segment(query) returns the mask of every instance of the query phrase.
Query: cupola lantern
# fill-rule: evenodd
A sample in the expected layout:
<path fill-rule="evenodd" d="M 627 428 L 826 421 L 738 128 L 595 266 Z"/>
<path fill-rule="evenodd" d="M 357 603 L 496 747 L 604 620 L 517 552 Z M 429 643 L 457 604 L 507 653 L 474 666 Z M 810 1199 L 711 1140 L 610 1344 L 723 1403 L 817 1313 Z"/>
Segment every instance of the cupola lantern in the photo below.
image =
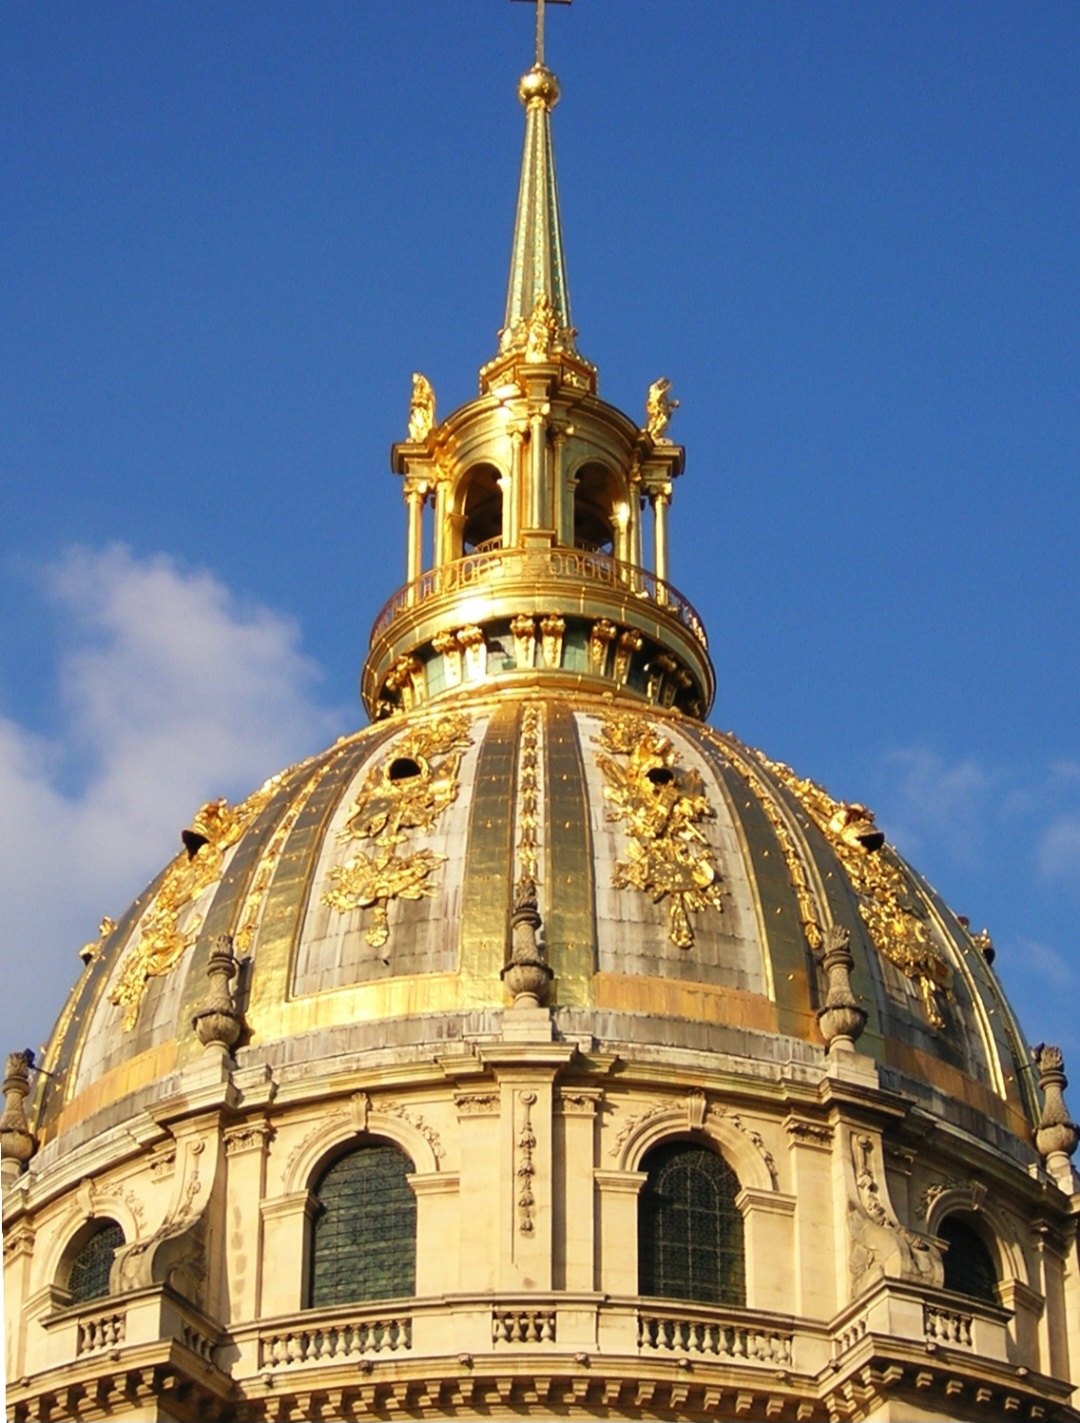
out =
<path fill-rule="evenodd" d="M 597 396 L 597 369 L 578 352 L 571 320 L 550 118 L 561 89 L 543 60 L 543 5 L 539 6 L 536 62 L 518 84 L 526 125 L 505 315 L 497 355 L 480 370 L 480 396 L 436 422 L 434 391 L 424 375 L 414 375 L 407 440 L 392 446 L 392 469 L 401 476 L 408 515 L 406 581 L 376 618 L 361 687 L 365 704 L 375 719 L 469 691 L 562 682 L 572 689 L 600 684 L 615 697 L 679 709 L 702 718 L 713 701 L 714 681 L 703 624 L 689 602 L 668 581 L 667 517 L 675 478 L 684 470 L 684 450 L 666 434 L 675 405 L 666 378 L 650 386 L 642 425 Z M 432 563 L 423 567 L 424 517 L 433 518 Z"/>

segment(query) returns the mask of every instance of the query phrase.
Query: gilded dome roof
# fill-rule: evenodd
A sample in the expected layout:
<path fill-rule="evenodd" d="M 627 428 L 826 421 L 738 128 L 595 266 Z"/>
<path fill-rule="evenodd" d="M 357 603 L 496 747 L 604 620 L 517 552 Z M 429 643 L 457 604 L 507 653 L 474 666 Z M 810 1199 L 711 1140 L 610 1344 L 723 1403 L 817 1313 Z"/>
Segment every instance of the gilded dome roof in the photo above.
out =
<path fill-rule="evenodd" d="M 888 1083 L 960 1125 L 1015 1152 L 1030 1133 L 1022 1038 L 979 943 L 882 837 L 864 807 L 843 804 L 737 740 L 679 713 L 616 697 L 562 693 L 487 696 L 475 692 L 374 725 L 274 778 L 240 806 L 205 806 L 185 833 L 183 850 L 95 947 L 48 1048 L 38 1118 L 44 1156 L 135 1115 L 175 1089 L 178 1071 L 203 1051 L 191 1021 L 207 997 L 207 962 L 217 935 L 230 934 L 242 964 L 238 999 L 248 1028 L 235 1053 L 240 1069 L 273 1067 L 278 1078 L 346 1070 L 376 1053 L 429 1059 L 452 1040 L 494 1037 L 510 998 L 504 983 L 512 911 L 523 884 L 535 885 L 556 1033 L 594 1052 L 647 1054 L 655 1048 L 775 1064 L 821 1061 L 822 937 L 833 924 L 850 931 L 853 988 L 868 1017 L 859 1049 L 879 1061 Z"/>

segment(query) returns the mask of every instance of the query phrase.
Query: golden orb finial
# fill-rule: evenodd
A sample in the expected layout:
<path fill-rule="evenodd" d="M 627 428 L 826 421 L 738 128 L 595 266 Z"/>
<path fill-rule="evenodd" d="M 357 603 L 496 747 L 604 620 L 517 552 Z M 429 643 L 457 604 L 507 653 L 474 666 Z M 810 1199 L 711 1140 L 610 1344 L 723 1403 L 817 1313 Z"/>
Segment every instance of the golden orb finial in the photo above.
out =
<path fill-rule="evenodd" d="M 553 72 L 541 63 L 537 63 L 519 80 L 518 91 L 519 99 L 526 108 L 539 103 L 549 112 L 554 108 L 560 98 L 561 90 L 557 79 Z"/>

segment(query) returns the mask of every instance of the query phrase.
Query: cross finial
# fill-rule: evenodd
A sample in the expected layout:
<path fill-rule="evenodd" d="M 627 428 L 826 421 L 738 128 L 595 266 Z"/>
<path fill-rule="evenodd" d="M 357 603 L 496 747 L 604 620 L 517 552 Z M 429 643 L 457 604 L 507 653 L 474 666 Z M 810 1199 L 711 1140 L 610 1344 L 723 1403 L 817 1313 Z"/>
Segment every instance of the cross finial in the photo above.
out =
<path fill-rule="evenodd" d="M 535 3 L 537 12 L 536 21 L 535 61 L 537 66 L 544 66 L 545 60 L 545 8 L 547 3 L 553 3 L 570 4 L 573 0 L 526 0 L 526 3 Z"/>

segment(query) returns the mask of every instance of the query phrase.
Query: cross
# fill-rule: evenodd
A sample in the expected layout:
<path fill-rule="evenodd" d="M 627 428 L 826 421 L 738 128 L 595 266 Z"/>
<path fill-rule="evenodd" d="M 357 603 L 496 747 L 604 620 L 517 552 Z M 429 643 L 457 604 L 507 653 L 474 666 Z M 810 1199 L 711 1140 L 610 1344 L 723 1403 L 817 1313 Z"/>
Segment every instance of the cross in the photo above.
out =
<path fill-rule="evenodd" d="M 544 33 L 545 5 L 549 3 L 570 4 L 573 0 L 524 0 L 525 3 L 535 3 L 537 8 L 536 41 L 536 66 L 544 66 Z"/>

